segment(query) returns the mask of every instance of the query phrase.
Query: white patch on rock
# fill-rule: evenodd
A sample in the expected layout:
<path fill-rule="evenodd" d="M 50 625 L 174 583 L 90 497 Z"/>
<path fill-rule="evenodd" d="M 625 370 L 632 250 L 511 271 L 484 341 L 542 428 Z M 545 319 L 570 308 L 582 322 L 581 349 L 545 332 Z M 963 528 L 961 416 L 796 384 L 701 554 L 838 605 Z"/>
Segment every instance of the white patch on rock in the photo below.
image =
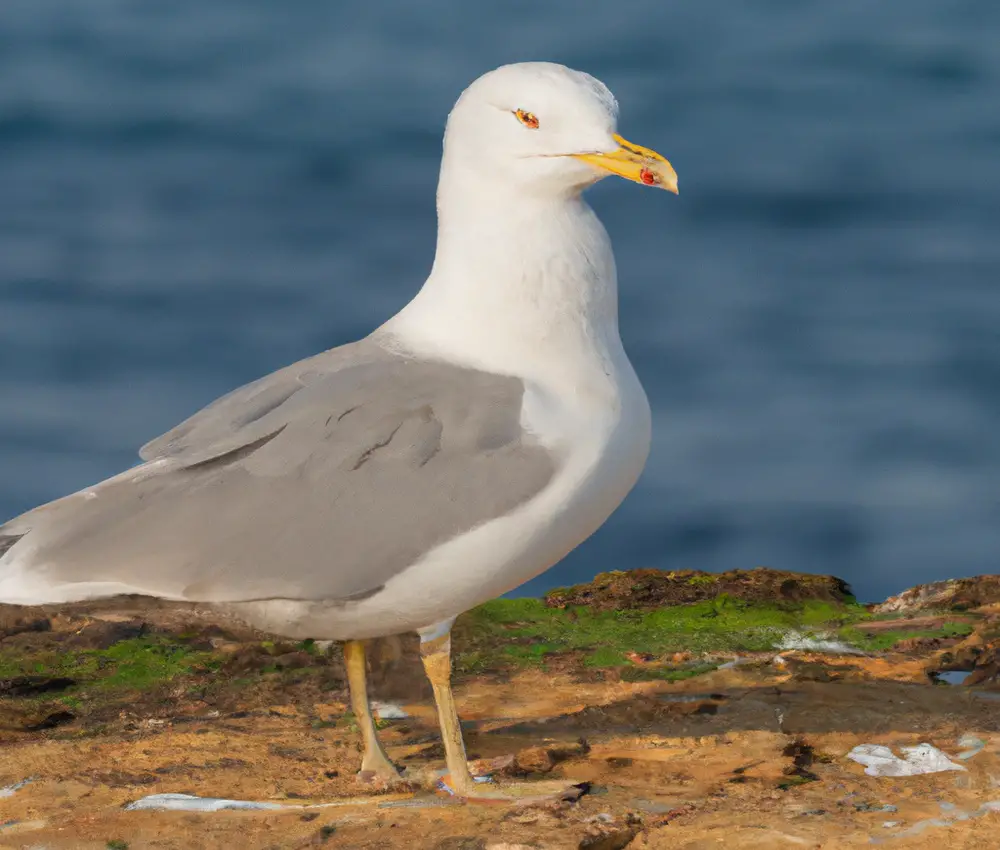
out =
<path fill-rule="evenodd" d="M 280 803 L 236 800 L 220 798 L 200 797 L 193 795 L 177 793 L 152 794 L 128 804 L 124 809 L 131 811 L 145 810 L 211 812 L 230 809 L 241 810 L 280 810 L 292 807 Z M 302 808 L 301 805 L 293 808 Z"/>
<path fill-rule="evenodd" d="M 408 713 L 399 704 L 379 701 L 372 701 L 370 705 L 373 712 L 380 720 L 389 720 L 404 719 L 409 717 Z"/>
<path fill-rule="evenodd" d="M 901 747 L 902 758 L 895 755 L 889 747 L 873 744 L 862 744 L 857 746 L 848 753 L 847 757 L 856 762 L 866 766 L 865 773 L 870 776 L 885 777 L 897 777 L 929 774 L 946 771 L 965 771 L 966 768 L 951 761 L 942 751 L 926 742 L 913 747 Z"/>
<path fill-rule="evenodd" d="M 16 792 L 26 785 L 33 781 L 31 778 L 28 778 L 8 786 L 0 787 L 0 798 L 8 798 L 13 796 L 15 792 Z"/>
<path fill-rule="evenodd" d="M 783 651 L 791 651 L 796 650 L 840 654 L 859 655 L 863 654 L 860 650 L 842 641 L 825 637 L 804 634 L 799 632 L 788 631 L 774 647 Z"/>

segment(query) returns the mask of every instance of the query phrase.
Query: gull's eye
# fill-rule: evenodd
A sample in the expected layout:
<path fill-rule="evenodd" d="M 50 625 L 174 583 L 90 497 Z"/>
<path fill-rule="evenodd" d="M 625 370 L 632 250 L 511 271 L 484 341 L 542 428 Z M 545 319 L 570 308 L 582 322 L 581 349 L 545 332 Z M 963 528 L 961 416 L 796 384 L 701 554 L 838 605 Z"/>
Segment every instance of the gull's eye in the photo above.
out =
<path fill-rule="evenodd" d="M 538 129 L 540 123 L 538 118 L 532 113 L 518 108 L 514 113 L 518 120 L 526 127 L 530 129 Z"/>

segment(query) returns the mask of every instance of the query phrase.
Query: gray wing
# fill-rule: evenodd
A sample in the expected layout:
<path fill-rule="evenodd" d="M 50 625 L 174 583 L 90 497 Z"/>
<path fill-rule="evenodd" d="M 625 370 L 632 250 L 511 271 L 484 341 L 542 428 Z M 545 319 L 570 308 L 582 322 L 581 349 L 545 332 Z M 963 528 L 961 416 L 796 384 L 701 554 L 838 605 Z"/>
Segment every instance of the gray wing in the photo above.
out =
<path fill-rule="evenodd" d="M 395 357 L 369 338 L 316 355 L 298 362 L 237 389 L 218 399 L 169 431 L 144 445 L 138 453 L 143 460 L 190 456 L 195 453 L 207 454 L 252 441 L 250 435 L 267 427 L 260 422 L 307 387 L 327 379 L 342 370 L 380 362 L 391 362 Z"/>
<path fill-rule="evenodd" d="M 556 460 L 520 428 L 523 385 L 518 379 L 390 354 L 372 343 L 360 343 L 303 362 L 230 394 L 144 448 L 144 456 L 161 460 L 24 515 L 0 529 L 0 536 L 19 537 L 10 553 L 30 551 L 30 568 L 47 583 L 117 582 L 151 595 L 215 602 L 263 599 L 352 599 L 371 594 L 431 548 L 472 527 L 509 512 L 539 492 L 553 478 Z"/>

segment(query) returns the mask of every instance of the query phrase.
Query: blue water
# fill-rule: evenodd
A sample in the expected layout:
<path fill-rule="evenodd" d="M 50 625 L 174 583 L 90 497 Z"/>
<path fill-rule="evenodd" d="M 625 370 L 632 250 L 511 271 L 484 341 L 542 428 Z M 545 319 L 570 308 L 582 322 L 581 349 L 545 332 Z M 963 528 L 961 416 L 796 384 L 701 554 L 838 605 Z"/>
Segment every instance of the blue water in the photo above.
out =
<path fill-rule="evenodd" d="M 409 300 L 433 259 L 435 185 L 443 121 L 460 90 L 480 73 L 503 62 L 540 58 L 565 62 L 603 78 L 620 98 L 624 136 L 666 153 L 682 177 L 680 198 L 608 179 L 590 194 L 616 245 L 622 294 L 622 333 L 654 408 L 654 445 L 648 470 L 626 504 L 595 537 L 526 590 L 586 579 L 599 569 L 640 567 L 723 569 L 762 566 L 840 574 L 869 599 L 927 579 L 1000 570 L 1000 4 L 993 0 L 757 2 L 505 3 L 502 10 L 448 0 L 351 4 L 330 1 L 3 0 L 0 4 L 0 515 L 9 516 L 131 466 L 136 448 L 226 390 L 306 355 L 361 336 Z"/>

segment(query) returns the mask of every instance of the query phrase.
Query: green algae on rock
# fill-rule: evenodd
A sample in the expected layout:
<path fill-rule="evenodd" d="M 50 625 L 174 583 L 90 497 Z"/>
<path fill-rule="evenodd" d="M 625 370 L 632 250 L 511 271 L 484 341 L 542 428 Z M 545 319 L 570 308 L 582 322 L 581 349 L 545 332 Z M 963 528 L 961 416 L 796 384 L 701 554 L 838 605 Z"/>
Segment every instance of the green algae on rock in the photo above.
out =
<path fill-rule="evenodd" d="M 870 616 L 865 609 L 855 603 L 838 604 L 816 599 L 779 604 L 751 603 L 722 595 L 712 600 L 647 609 L 603 610 L 580 605 L 562 608 L 550 607 L 538 599 L 499 599 L 485 604 L 462 616 L 456 625 L 456 667 L 460 673 L 472 674 L 506 667 L 543 666 L 565 658 L 584 668 L 627 668 L 643 656 L 660 661 L 677 654 L 764 652 L 772 650 L 790 633 L 830 633 Z"/>

